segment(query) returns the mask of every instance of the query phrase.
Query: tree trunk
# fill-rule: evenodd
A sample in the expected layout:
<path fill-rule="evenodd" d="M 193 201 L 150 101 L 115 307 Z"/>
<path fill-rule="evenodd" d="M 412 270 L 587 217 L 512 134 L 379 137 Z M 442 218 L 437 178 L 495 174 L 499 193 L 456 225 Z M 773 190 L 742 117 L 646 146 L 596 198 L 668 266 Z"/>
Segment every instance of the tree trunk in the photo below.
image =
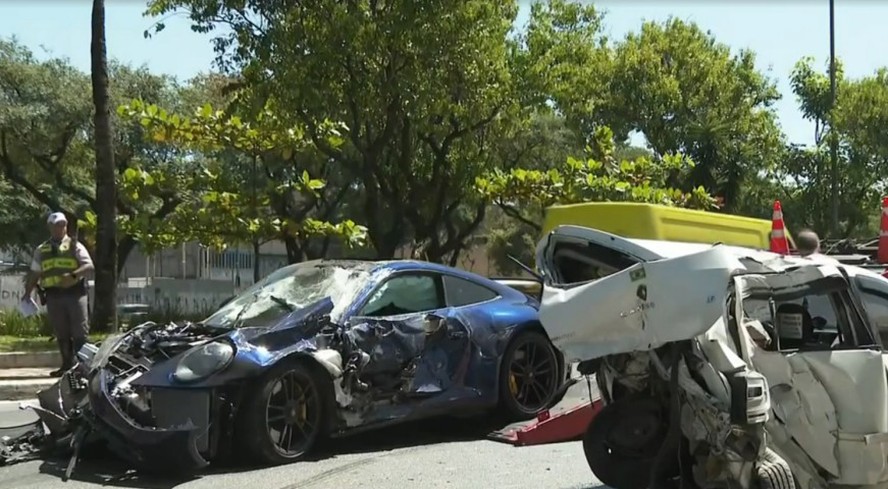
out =
<path fill-rule="evenodd" d="M 303 261 L 304 254 L 303 253 L 303 249 L 299 241 L 298 241 L 292 236 L 285 235 L 283 238 L 285 245 L 289 264 L 294 264 Z"/>
<path fill-rule="evenodd" d="M 96 244 L 95 301 L 93 312 L 93 324 L 96 331 L 117 332 L 117 246 L 116 233 L 117 203 L 114 156 L 110 112 L 109 81 L 105 40 L 105 15 L 104 0 L 93 0 L 91 31 L 91 68 L 92 90 L 95 109 L 94 117 L 96 162 L 95 169 L 97 220 Z"/>

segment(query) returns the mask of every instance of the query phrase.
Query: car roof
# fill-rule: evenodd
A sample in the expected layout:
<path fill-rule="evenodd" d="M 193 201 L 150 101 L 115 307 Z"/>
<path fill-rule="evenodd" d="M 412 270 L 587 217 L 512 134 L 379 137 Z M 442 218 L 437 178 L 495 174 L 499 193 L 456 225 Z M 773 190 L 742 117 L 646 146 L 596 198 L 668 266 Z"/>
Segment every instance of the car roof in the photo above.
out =
<path fill-rule="evenodd" d="M 868 269 L 854 265 L 844 264 L 832 257 L 825 255 L 819 255 L 814 257 L 804 258 L 797 256 L 786 256 L 768 251 L 729 245 L 719 245 L 734 252 L 739 256 L 748 257 L 760 262 L 769 261 L 769 267 L 773 268 L 773 260 L 782 260 L 787 267 L 812 264 L 825 264 L 837 266 L 845 269 L 850 276 L 861 275 L 884 279 L 880 274 Z M 628 241 L 643 247 L 664 258 L 673 258 L 703 251 L 714 245 L 708 244 L 625 238 Z"/>
<path fill-rule="evenodd" d="M 313 262 L 319 265 L 338 266 L 367 271 L 371 273 L 386 271 L 419 270 L 453 275 L 493 289 L 504 294 L 511 294 L 515 289 L 476 273 L 454 267 L 427 261 L 408 259 L 381 260 L 323 259 L 303 262 L 307 264 Z"/>

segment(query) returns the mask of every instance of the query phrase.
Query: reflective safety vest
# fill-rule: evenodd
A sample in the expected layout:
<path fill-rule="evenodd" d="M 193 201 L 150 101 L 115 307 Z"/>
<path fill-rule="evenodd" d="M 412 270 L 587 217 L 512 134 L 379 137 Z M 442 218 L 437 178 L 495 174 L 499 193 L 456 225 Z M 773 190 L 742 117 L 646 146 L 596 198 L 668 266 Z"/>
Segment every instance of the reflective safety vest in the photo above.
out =
<path fill-rule="evenodd" d="M 79 267 L 79 263 L 76 258 L 76 242 L 69 237 L 67 235 L 58 246 L 54 253 L 52 241 L 47 241 L 40 245 L 39 249 L 40 255 L 40 262 L 43 274 L 39 284 L 44 288 L 55 288 L 59 287 L 63 276 L 74 271 Z"/>

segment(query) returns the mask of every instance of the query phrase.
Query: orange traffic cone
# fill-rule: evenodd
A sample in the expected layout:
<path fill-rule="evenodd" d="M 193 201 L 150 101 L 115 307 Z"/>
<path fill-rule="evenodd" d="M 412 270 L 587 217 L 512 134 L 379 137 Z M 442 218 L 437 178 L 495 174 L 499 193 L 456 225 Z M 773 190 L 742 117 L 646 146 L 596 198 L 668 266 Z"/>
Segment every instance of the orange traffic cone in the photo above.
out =
<path fill-rule="evenodd" d="M 783 255 L 787 255 L 789 251 L 788 241 L 786 236 L 782 210 L 779 200 L 775 200 L 773 208 L 771 237 L 770 242 L 770 251 L 776 253 Z"/>
<path fill-rule="evenodd" d="M 881 220 L 877 254 L 877 261 L 880 263 L 888 263 L 888 195 L 882 198 L 881 213 Z"/>

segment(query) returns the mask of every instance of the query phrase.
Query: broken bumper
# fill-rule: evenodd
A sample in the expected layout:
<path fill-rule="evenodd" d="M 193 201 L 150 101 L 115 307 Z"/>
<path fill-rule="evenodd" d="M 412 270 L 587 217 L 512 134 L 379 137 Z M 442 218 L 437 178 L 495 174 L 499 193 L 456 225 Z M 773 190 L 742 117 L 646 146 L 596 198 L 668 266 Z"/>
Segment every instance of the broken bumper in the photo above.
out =
<path fill-rule="evenodd" d="M 177 428 L 162 428 L 143 426 L 139 424 L 126 414 L 111 397 L 108 390 L 110 375 L 107 370 L 100 370 L 89 381 L 89 390 L 90 412 L 85 414 L 95 429 L 123 454 L 140 465 L 151 465 L 161 470 L 180 471 L 196 470 L 206 467 L 209 463 L 200 455 L 198 447 L 198 437 L 202 434 L 200 428 L 192 424 Z"/>

